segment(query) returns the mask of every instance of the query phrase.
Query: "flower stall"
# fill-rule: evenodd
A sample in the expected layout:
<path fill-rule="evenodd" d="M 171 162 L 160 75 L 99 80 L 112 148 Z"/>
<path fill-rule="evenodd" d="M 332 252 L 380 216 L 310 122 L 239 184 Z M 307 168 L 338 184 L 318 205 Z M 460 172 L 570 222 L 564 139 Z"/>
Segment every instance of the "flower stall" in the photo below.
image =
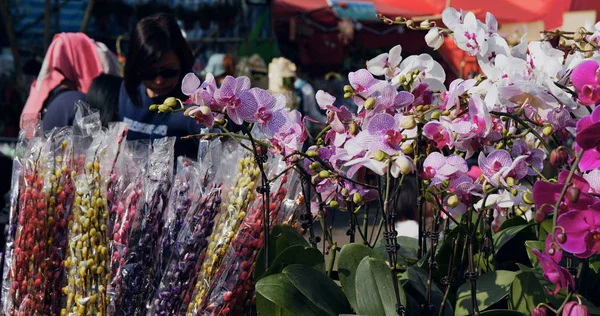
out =
<path fill-rule="evenodd" d="M 310 119 L 287 107 L 285 97 L 250 85 L 249 77 L 227 77 L 220 86 L 209 73 L 204 81 L 189 73 L 181 83 L 187 101 L 170 98 L 149 108 L 160 113 L 182 112 L 209 130 L 186 138 L 199 139 L 199 157 L 173 157 L 174 138 L 128 142 L 126 124 L 116 123 L 103 130 L 97 115 L 80 103 L 74 126 L 44 134 L 37 130 L 22 131 L 15 157 L 2 291 L 2 312 L 7 315 L 588 315 L 600 314 L 597 291 L 600 278 L 600 132 L 599 26 L 566 31 L 543 31 L 541 41 L 522 42 L 512 48 L 498 33 L 498 23 L 491 13 L 480 22 L 473 13 L 449 8 L 442 13 L 442 24 L 379 16 L 383 23 L 427 31 L 426 42 L 436 50 L 448 39 L 476 60 L 483 73 L 470 80 L 456 79 L 446 88 L 444 70 L 428 53 L 402 58 L 400 44 L 366 62 L 366 67 L 350 73 L 343 95 L 359 108 L 353 113 L 328 93 L 318 90 L 315 100 L 328 117 L 324 130 L 311 136 L 304 126 Z M 406 209 L 414 209 L 417 230 L 412 237 L 396 225 Z M 331 223 L 339 212 L 350 214 L 345 241 L 335 236 Z"/>

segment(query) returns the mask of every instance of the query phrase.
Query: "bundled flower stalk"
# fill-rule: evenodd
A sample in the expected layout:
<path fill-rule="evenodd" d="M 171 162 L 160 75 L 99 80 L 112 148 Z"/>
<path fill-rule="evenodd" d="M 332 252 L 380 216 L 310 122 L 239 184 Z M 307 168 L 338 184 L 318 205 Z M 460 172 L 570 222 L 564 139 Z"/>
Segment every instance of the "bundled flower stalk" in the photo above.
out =
<path fill-rule="evenodd" d="M 63 273 L 64 260 L 67 248 L 68 239 L 68 223 L 75 193 L 75 185 L 73 177 L 77 175 L 74 169 L 72 131 L 69 127 L 61 130 L 54 130 L 47 141 L 48 153 L 48 174 L 46 181 L 48 196 L 47 228 L 48 234 L 46 254 L 47 258 L 47 272 L 44 314 L 51 315 L 60 315 L 62 296 L 62 290 L 65 279 Z"/>
<path fill-rule="evenodd" d="M 201 197 L 199 205 L 195 206 L 193 211 L 188 212 L 176 242 L 173 246 L 173 251 L 167 265 L 161 282 L 151 304 L 150 315 L 176 315 L 182 306 L 186 307 L 194 285 L 195 273 L 199 263 L 203 261 L 209 237 L 213 230 L 215 217 L 221 208 L 221 187 L 216 185 L 211 188 L 207 188 L 207 193 Z"/>
<path fill-rule="evenodd" d="M 46 280 L 45 267 L 47 231 L 46 227 L 47 203 L 44 182 L 47 166 L 43 150 L 44 138 L 36 137 L 28 141 L 26 154 L 23 161 L 22 178 L 22 186 L 19 192 L 17 227 L 14 242 L 14 246 L 8 279 L 11 282 L 7 298 L 4 302 L 6 315 L 43 315 L 43 309 Z"/>
<path fill-rule="evenodd" d="M 195 314 L 212 315 L 238 315 L 243 312 L 244 308 L 252 304 L 253 285 L 252 276 L 257 255 L 263 244 L 264 230 L 263 222 L 264 218 L 264 201 L 261 194 L 250 208 L 223 260 L 221 265 L 215 276 L 201 308 L 195 311 Z M 289 188 L 288 176 L 284 174 L 274 185 L 273 192 L 270 193 L 269 212 L 272 219 L 277 220 Z"/>
<path fill-rule="evenodd" d="M 120 143 L 120 137 L 124 137 L 124 124 L 113 125 L 107 133 L 102 130 L 98 115 L 90 111 L 85 104 L 79 104 L 80 109 L 78 113 L 83 112 L 80 118 L 76 114 L 75 134 L 75 152 L 85 156 L 85 163 L 79 171 L 75 182 L 76 194 L 69 223 L 69 249 L 64 264 L 67 281 L 62 293 L 66 296 L 61 314 L 106 314 L 109 301 L 106 291 L 110 276 L 109 271 L 109 238 L 107 228 L 109 216 L 106 193 L 107 179 L 115 162 L 118 151 L 113 149 L 115 138 Z"/>
<path fill-rule="evenodd" d="M 115 315 L 115 296 L 122 291 L 121 274 L 122 269 L 125 264 L 125 259 L 128 244 L 133 222 L 140 208 L 140 203 L 143 199 L 143 186 L 147 161 L 150 147 L 148 142 L 142 141 L 127 141 L 125 150 L 121 155 L 116 167 L 118 173 L 122 175 L 122 179 L 119 184 L 120 189 L 114 191 L 114 203 L 111 211 L 109 227 L 112 227 L 110 246 L 110 279 L 107 290 L 110 300 L 108 311 L 109 315 Z"/>
<path fill-rule="evenodd" d="M 215 228 L 210 238 L 206 257 L 199 272 L 193 301 L 189 303 L 188 314 L 194 315 L 202 305 L 210 284 L 214 277 L 241 223 L 246 216 L 247 209 L 250 202 L 254 200 L 257 181 L 260 174 L 260 170 L 251 157 L 248 155 L 239 160 L 235 186 L 228 192 L 220 213 L 216 220 Z"/>
<path fill-rule="evenodd" d="M 153 285 L 158 262 L 155 260 L 159 253 L 160 243 L 160 238 L 164 224 L 164 214 L 167 207 L 173 172 L 173 158 L 175 138 L 154 139 L 153 150 L 149 158 L 149 164 L 144 183 L 144 199 L 143 207 L 137 212 L 125 257 L 125 263 L 121 271 L 121 291 L 115 295 L 115 314 L 140 315 L 146 313 L 146 303 L 154 292 Z"/>

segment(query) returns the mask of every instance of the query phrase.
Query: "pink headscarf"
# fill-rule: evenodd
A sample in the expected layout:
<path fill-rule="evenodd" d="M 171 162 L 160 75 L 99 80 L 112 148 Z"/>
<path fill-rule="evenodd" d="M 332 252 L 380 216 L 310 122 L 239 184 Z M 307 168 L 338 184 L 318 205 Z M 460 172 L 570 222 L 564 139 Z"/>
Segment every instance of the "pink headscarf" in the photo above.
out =
<path fill-rule="evenodd" d="M 29 96 L 27 100 L 21 115 L 20 125 L 22 129 L 28 125 L 36 121 L 44 103 L 52 90 L 59 86 L 62 81 L 66 79 L 74 83 L 77 90 L 84 93 L 88 91 L 93 79 L 104 72 L 103 61 L 99 55 L 98 47 L 96 43 L 83 33 L 60 33 L 55 36 L 47 52 L 37 79 L 32 83 Z"/>

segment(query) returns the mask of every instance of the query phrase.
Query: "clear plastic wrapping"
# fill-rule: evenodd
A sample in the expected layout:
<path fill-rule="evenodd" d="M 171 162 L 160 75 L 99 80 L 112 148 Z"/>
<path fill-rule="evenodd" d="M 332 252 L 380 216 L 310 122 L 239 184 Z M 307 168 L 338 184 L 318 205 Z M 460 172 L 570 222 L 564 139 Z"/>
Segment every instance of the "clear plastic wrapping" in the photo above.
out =
<path fill-rule="evenodd" d="M 12 255 L 7 259 L 8 273 L 7 281 L 10 285 L 4 305 L 6 315 L 16 315 L 22 313 L 29 315 L 39 315 L 43 313 L 44 291 L 46 276 L 43 264 L 46 254 L 46 236 L 47 232 L 46 225 L 47 203 L 44 182 L 47 167 L 43 150 L 44 144 L 44 138 L 36 136 L 23 143 L 26 148 L 21 160 L 21 172 L 18 193 L 18 208 L 17 213 L 11 214 L 16 216 L 16 223 L 12 223 L 11 229 L 16 228 L 14 232 L 9 232 L 9 240 L 14 237 L 12 244 Z"/>
<path fill-rule="evenodd" d="M 63 294 L 62 289 L 65 281 L 63 269 L 68 240 L 68 222 L 75 193 L 73 162 L 73 151 L 72 128 L 54 129 L 48 136 L 44 152 L 48 158 L 48 170 L 45 182 L 48 199 L 48 204 L 46 225 L 47 233 L 46 265 L 47 273 L 44 300 L 43 315 L 60 315 L 61 303 Z"/>
<path fill-rule="evenodd" d="M 153 141 L 153 150 L 150 156 L 147 172 L 144 183 L 143 198 L 143 205 L 136 215 L 134 220 L 124 264 L 121 271 L 120 282 L 121 292 L 115 295 L 115 313 L 119 315 L 143 315 L 146 310 L 146 303 L 154 291 L 153 285 L 157 268 L 156 264 L 160 246 L 160 238 L 164 224 L 164 213 L 167 208 L 173 175 L 174 146 L 175 138 L 162 138 Z"/>
<path fill-rule="evenodd" d="M 224 145 L 224 157 L 229 157 L 234 158 L 237 162 L 238 171 L 230 187 L 225 192 L 221 211 L 217 217 L 215 224 L 215 228 L 210 238 L 206 257 L 199 271 L 194 292 L 194 297 L 188 307 L 188 314 L 195 314 L 198 309 L 202 306 L 204 298 L 221 262 L 229 247 L 231 242 L 245 217 L 248 209 L 248 205 L 255 200 L 257 181 L 259 181 L 260 171 L 251 154 L 236 143 L 232 141 Z"/>
<path fill-rule="evenodd" d="M 83 159 L 83 163 L 78 169 L 75 183 L 76 193 L 72 210 L 72 215 L 69 220 L 68 254 L 64 263 L 66 278 L 66 286 L 62 289 L 65 296 L 62 314 L 84 315 L 91 314 L 103 315 L 107 313 L 108 299 L 106 291 L 109 278 L 109 238 L 107 228 L 109 214 L 107 206 L 106 189 L 107 179 L 115 162 L 117 151 L 110 149 L 116 141 L 120 142 L 119 137 L 123 137 L 123 125 L 113 125 L 108 132 L 102 130 L 98 115 L 90 111 L 84 103 L 78 103 L 78 108 L 74 130 L 74 148 L 76 157 Z"/>

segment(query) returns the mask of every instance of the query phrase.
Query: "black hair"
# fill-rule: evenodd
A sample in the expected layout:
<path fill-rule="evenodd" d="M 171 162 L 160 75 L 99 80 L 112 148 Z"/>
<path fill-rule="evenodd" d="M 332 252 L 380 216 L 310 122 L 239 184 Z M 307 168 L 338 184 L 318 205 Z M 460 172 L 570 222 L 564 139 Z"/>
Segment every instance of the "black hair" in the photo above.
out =
<path fill-rule="evenodd" d="M 400 188 L 395 195 L 393 204 L 396 218 L 396 221 L 417 220 L 418 216 L 417 201 L 418 195 L 415 176 L 408 175 L 405 176 Z"/>
<path fill-rule="evenodd" d="M 118 76 L 106 74 L 101 74 L 93 80 L 86 95 L 85 102 L 89 104 L 91 107 L 99 110 L 100 118 L 103 126 L 107 126 L 108 122 L 114 121 L 116 111 L 118 110 L 118 106 L 120 89 L 123 79 Z"/>
<path fill-rule="evenodd" d="M 194 62 L 194 58 L 191 50 L 188 44 L 184 38 L 175 18 L 170 14 L 160 13 L 146 17 L 139 21 L 131 33 L 128 52 L 124 69 L 124 83 L 126 92 L 134 105 L 141 106 L 141 102 L 138 87 L 142 80 L 139 73 L 141 69 L 149 67 L 160 60 L 163 54 L 172 50 L 179 59 L 180 67 L 180 77 L 175 91 L 180 94 L 180 86 L 183 78 L 192 68 Z"/>

